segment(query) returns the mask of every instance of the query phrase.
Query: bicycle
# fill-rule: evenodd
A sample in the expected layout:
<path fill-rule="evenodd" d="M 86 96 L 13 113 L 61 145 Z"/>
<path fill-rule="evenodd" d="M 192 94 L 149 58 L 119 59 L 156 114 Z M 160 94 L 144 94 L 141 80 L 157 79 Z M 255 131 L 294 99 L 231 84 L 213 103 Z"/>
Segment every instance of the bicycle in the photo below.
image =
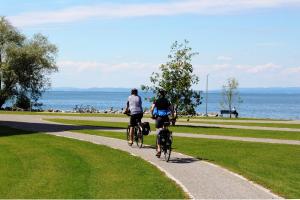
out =
<path fill-rule="evenodd" d="M 156 140 L 160 139 L 160 151 L 164 154 L 165 160 L 167 163 L 170 159 L 172 149 L 172 145 L 173 141 L 172 132 L 167 128 L 170 126 L 170 122 L 164 122 L 163 128 L 160 130 L 159 135 L 160 135 L 158 139 Z M 156 150 L 157 148 L 157 141 L 156 142 Z"/>
<path fill-rule="evenodd" d="M 137 122 L 137 123 L 138 124 L 133 127 L 134 131 L 133 130 L 134 134 L 133 138 L 139 148 L 142 148 L 143 146 L 143 137 L 142 128 L 142 124 L 141 122 Z M 130 146 L 132 146 L 133 143 L 129 143 L 130 139 L 130 127 L 132 126 L 128 125 L 126 132 L 128 144 Z"/>

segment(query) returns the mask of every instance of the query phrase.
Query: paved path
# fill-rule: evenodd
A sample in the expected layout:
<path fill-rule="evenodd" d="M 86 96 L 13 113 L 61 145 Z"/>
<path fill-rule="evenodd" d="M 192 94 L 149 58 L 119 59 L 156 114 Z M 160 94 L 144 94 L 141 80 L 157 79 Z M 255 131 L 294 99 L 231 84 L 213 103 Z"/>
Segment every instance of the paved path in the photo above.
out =
<path fill-rule="evenodd" d="M 180 125 L 199 126 L 213 127 L 230 128 L 244 129 L 257 130 L 268 130 L 283 131 L 300 132 L 300 129 L 292 128 L 287 128 L 269 127 L 249 126 L 233 125 L 213 124 L 206 124 L 205 122 L 201 123 L 196 123 L 179 121 L 175 124 Z M 65 119 L 80 120 L 99 121 L 118 122 L 129 122 L 128 118 L 116 117 L 91 117 L 73 116 L 39 116 L 45 119 L 49 118 L 50 119 L 56 118 Z M 153 124 L 153 120 L 149 118 L 143 118 L 143 121 L 147 121 Z"/>
<path fill-rule="evenodd" d="M 141 149 L 134 147 L 130 147 L 122 140 L 92 135 L 69 132 L 69 130 L 74 130 L 79 128 L 71 125 L 62 125 L 55 123 L 46 122 L 37 117 L 31 116 L 13 116 L 7 117 L 0 116 L 0 125 L 9 125 L 9 126 L 21 129 L 46 132 L 47 134 L 77 139 L 107 146 L 125 151 L 142 158 L 153 164 L 166 173 L 166 175 L 176 181 L 192 198 L 201 199 L 261 199 L 280 198 L 269 191 L 258 185 L 251 182 L 240 176 L 218 166 L 178 153 L 172 152 L 171 161 L 167 163 L 161 159 L 154 158 L 155 150 L 148 147 Z"/>
<path fill-rule="evenodd" d="M 228 140 L 240 141 L 251 142 L 270 143 L 279 144 L 300 145 L 300 141 L 298 140 L 273 139 L 263 138 L 240 137 L 236 136 L 229 136 L 215 135 L 205 134 L 179 133 L 174 133 L 174 136 L 182 137 L 197 138 L 217 139 Z M 107 121 L 111 122 L 115 120 L 119 122 L 128 122 L 128 118 L 116 118 L 92 117 L 62 116 L 56 117 L 58 116 L 47 116 L 27 115 L 0 115 L 0 120 L 4 120 L 6 119 L 10 120 L 28 118 L 37 120 L 46 119 L 58 118 L 69 119 L 78 120 L 99 121 Z M 108 131 L 121 132 L 125 129 L 113 128 L 110 129 L 98 127 L 94 127 L 92 128 L 96 130 Z M 80 129 L 91 129 L 92 127 L 90 126 L 80 126 Z M 72 126 L 74 131 L 76 126 Z"/>
<path fill-rule="evenodd" d="M 266 143 L 279 144 L 298 145 L 300 145 L 300 140 L 290 140 L 278 139 L 260 138 L 242 137 L 232 136 L 212 135 L 202 134 L 182 133 L 173 132 L 173 135 L 179 137 L 198 138 L 212 139 L 227 140 L 239 141 L 250 142 Z M 126 130 L 124 129 L 108 129 L 103 128 L 99 129 L 95 129 L 101 131 L 105 131 L 122 132 Z"/>
<path fill-rule="evenodd" d="M 202 120 L 195 119 L 199 122 L 186 122 L 181 119 L 175 124 L 179 125 L 200 126 L 211 127 L 232 128 L 242 129 L 257 130 L 266 130 L 281 131 L 300 132 L 300 128 L 291 128 L 269 127 L 251 126 L 237 125 L 233 125 L 227 124 L 229 125 L 221 124 L 215 124 L 205 123 L 205 121 L 210 122 L 241 122 L 262 123 L 273 123 L 294 124 L 300 124 L 300 120 L 286 121 L 279 121 L 247 120 L 241 120 L 237 121 L 233 120 L 216 120 L 212 119 Z M 129 121 L 128 117 L 98 117 L 76 116 L 62 116 L 56 115 L 58 116 L 52 115 L 12 115 L 15 116 L 38 117 L 39 118 L 49 119 L 58 118 L 62 119 L 81 120 L 98 121 L 119 122 L 127 122 Z M 152 119 L 148 118 L 143 118 L 143 121 L 147 121 L 151 123 L 155 122 Z M 0 116 L 4 117 L 8 116 L 9 118 L 10 114 L 0 114 Z"/>

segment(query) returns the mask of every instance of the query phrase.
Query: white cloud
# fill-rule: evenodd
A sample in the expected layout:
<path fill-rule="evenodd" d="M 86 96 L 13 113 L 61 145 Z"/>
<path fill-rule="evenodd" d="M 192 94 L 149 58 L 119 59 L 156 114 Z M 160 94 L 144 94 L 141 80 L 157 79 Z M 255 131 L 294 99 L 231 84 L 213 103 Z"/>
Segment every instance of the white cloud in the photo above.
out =
<path fill-rule="evenodd" d="M 62 60 L 56 63 L 59 67 L 59 72 L 53 75 L 52 79 L 55 87 L 63 87 L 67 86 L 74 87 L 138 87 L 143 84 L 147 83 L 148 85 L 150 75 L 154 71 L 158 71 L 158 64 L 138 62 L 139 61 L 119 62 L 110 62 L 88 61 Z"/>
<path fill-rule="evenodd" d="M 266 72 L 270 72 L 278 70 L 282 68 L 281 66 L 272 63 L 268 63 L 266 64 L 250 66 L 252 65 L 239 65 L 235 66 L 236 69 L 247 73 L 254 74 L 262 73 Z"/>
<path fill-rule="evenodd" d="M 158 72 L 159 64 L 145 63 L 136 61 L 108 63 L 107 62 L 91 61 L 81 61 L 64 60 L 57 62 L 61 72 L 55 75 L 54 83 L 58 86 L 91 87 L 99 86 L 112 87 L 119 87 L 126 86 L 131 87 L 136 87 L 142 84 L 149 83 L 149 78 L 152 72 Z M 275 86 L 299 86 L 300 82 L 299 76 L 300 72 L 300 66 L 290 67 L 281 66 L 271 62 L 263 64 L 253 65 L 239 64 L 241 65 L 222 63 L 224 64 L 210 64 L 212 65 L 194 64 L 194 70 L 195 74 L 200 77 L 200 83 L 197 87 L 205 87 L 206 75 L 209 74 L 210 88 L 220 88 L 221 86 L 228 77 L 236 77 L 243 87 L 259 87 L 264 86 L 268 87 Z"/>
<path fill-rule="evenodd" d="M 298 75 L 296 76 L 300 76 L 300 67 L 289 67 L 291 68 L 287 68 L 283 70 L 284 73 Z"/>
<path fill-rule="evenodd" d="M 242 87 L 283 87 L 300 86 L 300 81 L 299 77 L 300 73 L 300 66 L 292 67 L 294 66 L 282 66 L 271 62 L 269 63 L 252 65 L 242 64 L 226 64 L 198 65 L 194 65 L 196 75 L 200 76 L 200 83 L 198 87 L 203 87 L 200 89 L 205 89 L 206 79 L 206 75 L 209 74 L 209 87 L 215 89 L 219 89 L 223 85 L 225 80 L 229 77 L 234 77 L 238 79 Z"/>
<path fill-rule="evenodd" d="M 276 47 L 284 45 L 282 44 L 284 43 L 274 42 L 259 42 L 261 43 L 257 43 L 256 46 L 261 47 Z"/>
<path fill-rule="evenodd" d="M 90 6 L 83 6 L 71 7 L 54 11 L 44 11 L 24 13 L 14 16 L 7 17 L 16 26 L 31 26 L 56 23 L 66 23 L 95 18 L 99 19 L 112 18 L 137 17 L 150 16 L 165 16 L 185 14 L 213 15 L 222 14 L 229 14 L 239 12 L 246 10 L 266 8 L 273 8 L 285 6 L 291 6 L 300 5 L 300 0 L 212 0 L 174 0 L 164 3 L 151 3 L 129 4 L 102 4 Z"/>
<path fill-rule="evenodd" d="M 217 60 L 222 61 L 231 61 L 232 59 L 232 57 L 226 56 L 219 56 L 218 55 Z"/>
<path fill-rule="evenodd" d="M 159 65 L 155 64 L 136 62 L 131 62 L 111 63 L 106 63 L 94 61 L 79 61 L 63 60 L 65 61 L 60 61 L 56 64 L 58 65 L 60 70 L 66 70 L 80 72 L 84 72 L 99 71 L 108 73 L 111 72 L 118 72 L 120 73 L 126 71 L 136 71 L 138 72 L 142 70 L 145 71 L 153 70 Z"/>

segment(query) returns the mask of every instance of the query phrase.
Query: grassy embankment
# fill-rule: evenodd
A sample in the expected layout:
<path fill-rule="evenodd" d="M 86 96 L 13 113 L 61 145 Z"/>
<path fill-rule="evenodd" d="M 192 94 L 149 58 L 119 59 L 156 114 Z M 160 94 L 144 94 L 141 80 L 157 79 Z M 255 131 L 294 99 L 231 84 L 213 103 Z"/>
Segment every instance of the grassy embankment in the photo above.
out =
<path fill-rule="evenodd" d="M 83 199 L 130 198 L 153 198 L 157 199 L 164 198 L 173 198 L 180 199 L 186 197 L 182 190 L 155 167 L 139 158 L 131 156 L 127 153 L 106 147 L 85 142 L 37 133 L 28 132 L 0 126 L 0 198 L 5 199 L 21 199 L 25 198 L 34 199 L 79 199 Z"/>
<path fill-rule="evenodd" d="M 189 133 L 200 134 L 215 135 L 232 136 L 245 137 L 264 138 L 279 139 L 300 140 L 300 132 L 277 131 L 258 130 L 236 129 L 223 128 L 209 127 L 203 127 L 187 126 L 179 125 L 181 126 L 169 127 L 172 131 L 180 133 Z M 61 123 L 70 124 L 94 126 L 104 127 L 111 128 L 109 127 L 118 128 L 126 128 L 128 123 L 124 122 L 110 122 L 94 121 L 80 120 L 58 119 L 48 119 L 46 120 Z M 151 124 L 151 129 L 153 130 L 155 129 L 153 124 Z"/>
<path fill-rule="evenodd" d="M 299 171 L 300 161 L 300 146 L 294 145 L 269 144 L 265 143 L 241 142 L 235 141 L 217 140 L 175 137 L 173 146 L 176 151 L 217 164 L 242 175 L 253 181 L 262 185 L 270 189 L 274 192 L 286 198 L 300 198 L 300 175 Z M 77 132 L 116 138 L 125 139 L 125 134 L 121 132 L 109 132 L 93 130 L 78 130 Z M 154 145 L 155 138 L 152 134 L 144 138 L 146 144 Z M 98 124 L 97 122 L 79 121 L 72 121 L 73 124 L 84 125 Z M 120 123 L 116 123 L 116 126 L 120 126 Z M 110 122 L 108 126 L 113 126 Z"/>
<path fill-rule="evenodd" d="M 65 113 L 45 112 L 38 112 L 18 111 L 6 111 L 0 110 L 0 114 L 6 114 L 25 115 L 36 115 L 63 116 L 73 116 L 92 117 L 124 117 L 126 118 L 127 116 L 123 114 L 113 113 Z M 221 120 L 219 121 L 226 120 L 264 120 L 262 121 L 269 120 L 276 120 L 276 121 L 280 119 L 276 119 L 256 118 L 241 118 L 215 117 L 207 117 L 197 116 L 189 117 L 183 116 L 178 118 L 184 120 L 189 119 L 193 120 L 191 119 L 212 120 Z M 152 117 L 148 114 L 145 114 L 144 116 L 145 118 L 149 118 Z M 279 120 L 282 121 L 287 121 L 285 120 Z"/>
<path fill-rule="evenodd" d="M 222 121 L 224 122 L 219 122 L 201 121 L 194 121 L 191 123 L 199 123 L 223 125 L 230 125 L 247 126 L 265 127 L 286 128 L 289 128 L 300 129 L 300 124 L 292 123 L 260 123 L 250 122 L 252 123 L 246 122 L 228 122 Z"/>

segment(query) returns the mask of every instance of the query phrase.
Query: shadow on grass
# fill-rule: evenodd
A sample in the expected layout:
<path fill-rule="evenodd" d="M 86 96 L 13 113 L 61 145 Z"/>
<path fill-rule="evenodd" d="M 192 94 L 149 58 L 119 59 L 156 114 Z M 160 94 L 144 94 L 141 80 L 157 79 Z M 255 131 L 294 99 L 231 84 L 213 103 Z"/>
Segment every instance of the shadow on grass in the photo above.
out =
<path fill-rule="evenodd" d="M 214 160 L 209 159 L 200 157 L 197 157 L 195 158 L 201 161 L 213 162 Z"/>
<path fill-rule="evenodd" d="M 3 128 L 0 127 L 0 137 L 3 136 L 23 135 L 28 134 L 33 134 L 43 132 L 61 132 L 66 131 L 85 130 L 121 130 L 126 129 L 126 127 L 122 128 L 119 128 L 107 126 L 89 126 L 71 125 L 59 124 L 39 123 L 20 122 L 10 121 L 0 121 L 0 126 L 2 126 Z M 14 130 L 17 129 L 19 130 Z"/>
<path fill-rule="evenodd" d="M 20 122 L 10 121 L 0 121 L 0 137 L 9 136 L 20 135 L 37 134 L 45 132 L 59 132 L 68 131 L 89 130 L 119 130 L 122 128 L 118 128 L 107 126 L 86 126 L 70 125 L 60 124 L 38 123 Z M 188 157 L 184 158 L 172 157 L 171 153 L 171 158 L 169 162 L 172 163 L 180 164 L 196 162 L 203 159 L 190 158 Z M 142 148 L 149 149 L 155 149 L 155 145 L 146 145 Z M 124 130 L 126 129 L 125 127 Z"/>
<path fill-rule="evenodd" d="M 6 126 L 2 126 L 1 124 L 0 129 L 0 137 L 3 136 L 3 137 L 6 136 L 18 135 L 31 134 L 36 133 L 36 132 L 21 130 L 12 128 L 5 125 Z"/>

